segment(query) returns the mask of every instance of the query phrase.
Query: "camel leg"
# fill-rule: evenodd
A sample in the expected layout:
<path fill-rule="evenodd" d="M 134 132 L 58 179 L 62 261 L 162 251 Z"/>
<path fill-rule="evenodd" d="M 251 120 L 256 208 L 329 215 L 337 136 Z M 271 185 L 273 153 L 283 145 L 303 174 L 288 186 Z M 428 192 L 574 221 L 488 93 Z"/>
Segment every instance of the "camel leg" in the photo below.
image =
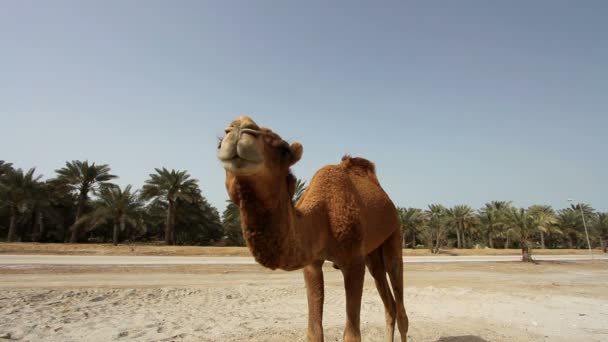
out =
<path fill-rule="evenodd" d="M 322 322 L 324 295 L 324 282 L 322 269 L 323 261 L 319 261 L 305 267 L 304 267 L 303 272 L 307 290 L 308 308 L 308 324 L 307 337 L 309 342 L 320 342 L 324 341 Z"/>
<path fill-rule="evenodd" d="M 404 304 L 403 291 L 403 264 L 400 233 L 398 229 L 382 244 L 382 249 L 384 260 L 384 264 L 390 279 L 396 304 L 396 318 L 402 342 L 406 342 L 409 323 Z"/>
<path fill-rule="evenodd" d="M 340 267 L 344 277 L 344 281 L 346 296 L 346 311 L 347 317 L 343 340 L 346 342 L 361 342 L 360 325 L 360 313 L 362 296 L 365 270 L 365 263 L 363 257 L 353 259 L 348 265 L 340 265 Z"/>
<path fill-rule="evenodd" d="M 391 293 L 387 279 L 385 267 L 383 261 L 381 246 L 369 254 L 366 258 L 366 262 L 368 269 L 374 278 L 378 292 L 384 304 L 385 308 L 386 329 L 385 330 L 385 342 L 393 342 L 394 336 L 396 313 L 395 302 Z"/>

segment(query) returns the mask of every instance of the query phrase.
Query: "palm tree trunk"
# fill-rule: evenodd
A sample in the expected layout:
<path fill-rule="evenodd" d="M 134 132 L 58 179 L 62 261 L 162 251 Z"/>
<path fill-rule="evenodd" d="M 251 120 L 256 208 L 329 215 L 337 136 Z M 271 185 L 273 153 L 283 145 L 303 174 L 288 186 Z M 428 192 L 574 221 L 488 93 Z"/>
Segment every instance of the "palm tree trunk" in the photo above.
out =
<path fill-rule="evenodd" d="M 30 219 L 31 221 L 29 227 L 26 229 L 22 229 L 21 228 L 19 241 L 24 242 L 32 242 L 34 238 L 33 235 L 35 234 L 37 219 L 36 221 L 37 213 L 37 208 L 33 206 Z"/>
<path fill-rule="evenodd" d="M 523 246 L 522 249 L 522 261 L 525 262 L 531 262 L 532 260 L 532 259 L 529 254 L 529 249 L 527 246 Z"/>
<path fill-rule="evenodd" d="M 15 239 L 17 234 L 16 233 L 16 223 L 17 213 L 16 209 L 12 206 L 11 205 L 10 215 L 11 213 L 10 220 L 9 229 L 7 238 L 7 242 L 13 242 Z"/>
<path fill-rule="evenodd" d="M 171 216 L 172 221 L 171 222 L 171 244 L 174 245 L 175 245 L 176 241 L 175 237 L 175 233 L 176 219 L 177 213 L 176 215 L 177 204 L 174 204 L 173 207 L 173 212 Z"/>
<path fill-rule="evenodd" d="M 80 235 L 80 230 L 78 225 L 76 225 L 84 209 L 86 198 L 88 194 L 84 191 L 82 191 L 79 197 L 78 203 L 75 220 L 70 229 L 71 231 L 70 243 L 77 243 Z"/>
<path fill-rule="evenodd" d="M 489 220 L 488 225 L 488 235 L 487 233 L 488 241 L 488 245 L 490 248 L 494 248 L 493 244 L 492 233 L 492 222 L 493 221 Z"/>
<path fill-rule="evenodd" d="M 41 231 L 41 220 L 42 222 L 41 216 L 42 216 L 39 210 L 36 209 L 34 212 L 34 218 L 32 226 L 32 241 L 34 242 L 38 242 L 40 241 Z"/>
<path fill-rule="evenodd" d="M 522 238 L 521 242 L 522 254 L 522 262 L 531 262 L 533 261 L 529 252 L 529 250 L 528 243 L 526 239 Z"/>
<path fill-rule="evenodd" d="M 416 247 L 416 241 L 415 230 L 412 230 L 412 249 L 415 249 Z"/>
<path fill-rule="evenodd" d="M 113 244 L 115 247 L 118 243 L 119 225 L 117 221 L 114 222 L 113 231 Z"/>
<path fill-rule="evenodd" d="M 434 253 L 437 254 L 439 252 L 440 246 L 440 239 L 441 241 L 440 232 L 438 228 L 437 232 L 437 236 L 435 249 Z"/>
<path fill-rule="evenodd" d="M 406 237 L 405 230 L 401 230 L 401 234 L 403 235 L 402 238 L 402 249 L 405 249 L 407 244 L 406 243 Z"/>
<path fill-rule="evenodd" d="M 505 241 L 504 248 L 504 249 L 508 249 L 509 247 L 509 236 L 507 236 Z"/>
<path fill-rule="evenodd" d="M 458 229 L 456 230 L 457 240 L 457 248 L 460 249 L 462 248 L 461 240 L 461 236 L 460 229 Z"/>
<path fill-rule="evenodd" d="M 568 239 L 567 239 L 570 250 L 571 249 L 575 248 L 573 246 L 573 241 L 572 237 L 568 234 Z"/>
<path fill-rule="evenodd" d="M 165 242 L 167 245 L 171 245 L 174 243 L 173 236 L 172 228 L 173 222 L 173 207 L 174 205 L 172 201 L 169 201 L 168 204 L 167 214 L 167 218 L 165 230 Z"/>
<path fill-rule="evenodd" d="M 38 231 L 40 235 L 39 236 L 39 241 L 43 240 L 43 236 L 45 231 L 44 220 L 44 215 L 43 213 L 39 213 L 38 220 Z"/>
<path fill-rule="evenodd" d="M 543 249 L 547 248 L 545 246 L 544 234 L 543 231 L 540 231 L 540 240 L 541 248 Z"/>
<path fill-rule="evenodd" d="M 120 229 L 117 235 L 116 243 L 117 245 L 120 239 L 120 234 L 124 232 L 125 232 L 125 227 L 126 223 L 125 221 L 126 219 L 124 213 L 121 217 L 120 224 Z"/>

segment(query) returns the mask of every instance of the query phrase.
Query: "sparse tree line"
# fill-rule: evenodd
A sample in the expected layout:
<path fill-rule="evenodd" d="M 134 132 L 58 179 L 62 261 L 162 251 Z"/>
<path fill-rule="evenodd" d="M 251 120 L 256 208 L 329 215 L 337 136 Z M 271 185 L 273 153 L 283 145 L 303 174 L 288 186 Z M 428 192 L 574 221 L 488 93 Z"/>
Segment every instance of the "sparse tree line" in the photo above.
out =
<path fill-rule="evenodd" d="M 163 168 L 155 169 L 140 190 L 134 190 L 131 185 L 121 188 L 111 182 L 118 177 L 112 174 L 109 165 L 77 161 L 66 162 L 65 166 L 56 170 L 55 176 L 43 181 L 34 168 L 24 171 L 0 159 L 0 235 L 10 241 L 55 242 L 146 242 L 163 241 L 167 244 L 185 244 L 204 245 L 215 244 L 244 245 L 240 224 L 239 208 L 229 201 L 222 215 L 203 196 L 197 181 L 185 171 L 170 170 Z M 521 248 L 524 259 L 529 258 L 530 248 L 586 248 L 587 244 L 583 222 L 584 216 L 592 247 L 600 247 L 605 251 L 608 244 L 608 213 L 597 212 L 588 204 L 578 204 L 556 211 L 549 206 L 535 205 L 525 208 L 518 208 L 505 201 L 491 201 L 477 211 L 465 204 L 447 208 L 439 204 L 430 204 L 427 209 L 411 208 L 397 208 L 405 248 L 428 248 L 435 254 L 442 248 Z M 297 179 L 294 201 L 298 200 L 306 188 L 305 182 Z"/>
<path fill-rule="evenodd" d="M 586 222 L 591 248 L 599 247 L 605 252 L 608 245 L 608 213 L 596 212 L 589 204 L 577 204 L 557 211 L 546 205 L 533 205 L 527 208 L 519 208 L 506 201 L 493 201 L 476 210 L 467 205 L 457 205 L 451 208 L 447 208 L 439 204 L 430 204 L 427 209 L 411 208 L 398 208 L 399 221 L 401 225 L 404 248 L 429 248 L 434 253 L 438 253 L 441 248 L 521 248 L 523 261 L 530 261 L 530 248 L 587 248 L 585 229 Z"/>
<path fill-rule="evenodd" d="M 77 161 L 66 162 L 65 166 L 55 171 L 55 176 L 44 181 L 34 168 L 24 171 L 0 159 L 0 234 L 9 242 L 17 241 L 44 242 L 114 242 L 142 242 L 163 241 L 167 244 L 187 244 L 208 245 L 221 240 L 225 233 L 217 209 L 210 205 L 202 194 L 197 181 L 185 171 L 169 170 L 165 168 L 155 169 L 140 190 L 135 190 L 129 185 L 123 188 L 111 182 L 118 177 L 112 174 L 109 165 Z"/>

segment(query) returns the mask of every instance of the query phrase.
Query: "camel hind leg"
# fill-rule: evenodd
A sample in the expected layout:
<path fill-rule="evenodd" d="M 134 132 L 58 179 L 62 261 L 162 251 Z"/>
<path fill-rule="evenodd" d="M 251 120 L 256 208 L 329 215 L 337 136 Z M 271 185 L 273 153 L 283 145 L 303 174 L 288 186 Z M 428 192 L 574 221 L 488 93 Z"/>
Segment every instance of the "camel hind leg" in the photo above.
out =
<path fill-rule="evenodd" d="M 395 230 L 391 236 L 382 244 L 382 250 L 384 265 L 389 276 L 396 304 L 396 318 L 402 342 L 406 342 L 409 323 L 404 304 L 403 287 L 403 263 L 401 241 L 401 235 L 399 230 Z"/>
<path fill-rule="evenodd" d="M 385 312 L 386 325 L 384 338 L 385 342 L 393 342 L 396 317 L 396 311 L 395 302 L 388 283 L 385 266 L 384 265 L 382 251 L 382 247 L 379 247 L 366 256 L 366 265 L 373 277 L 379 294 L 384 304 Z"/>

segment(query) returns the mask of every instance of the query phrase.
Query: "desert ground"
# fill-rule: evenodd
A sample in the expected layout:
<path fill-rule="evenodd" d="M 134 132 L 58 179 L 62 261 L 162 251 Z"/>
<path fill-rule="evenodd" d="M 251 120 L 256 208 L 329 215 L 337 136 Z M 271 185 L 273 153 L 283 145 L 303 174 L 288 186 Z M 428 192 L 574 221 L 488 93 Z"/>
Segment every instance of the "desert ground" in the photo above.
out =
<path fill-rule="evenodd" d="M 305 341 L 307 313 L 305 288 L 301 272 L 268 271 L 257 265 L 79 265 L 1 264 L 0 272 L 0 338 L 27 341 Z M 406 305 L 410 319 L 409 341 L 608 341 L 608 260 L 522 264 L 518 262 L 420 263 L 405 265 Z M 345 317 L 345 301 L 341 274 L 326 262 L 325 271 L 326 290 L 324 321 L 326 341 L 340 341 Z M 383 307 L 370 275 L 367 274 L 362 304 L 361 327 L 364 341 L 382 341 L 384 328 Z"/>

